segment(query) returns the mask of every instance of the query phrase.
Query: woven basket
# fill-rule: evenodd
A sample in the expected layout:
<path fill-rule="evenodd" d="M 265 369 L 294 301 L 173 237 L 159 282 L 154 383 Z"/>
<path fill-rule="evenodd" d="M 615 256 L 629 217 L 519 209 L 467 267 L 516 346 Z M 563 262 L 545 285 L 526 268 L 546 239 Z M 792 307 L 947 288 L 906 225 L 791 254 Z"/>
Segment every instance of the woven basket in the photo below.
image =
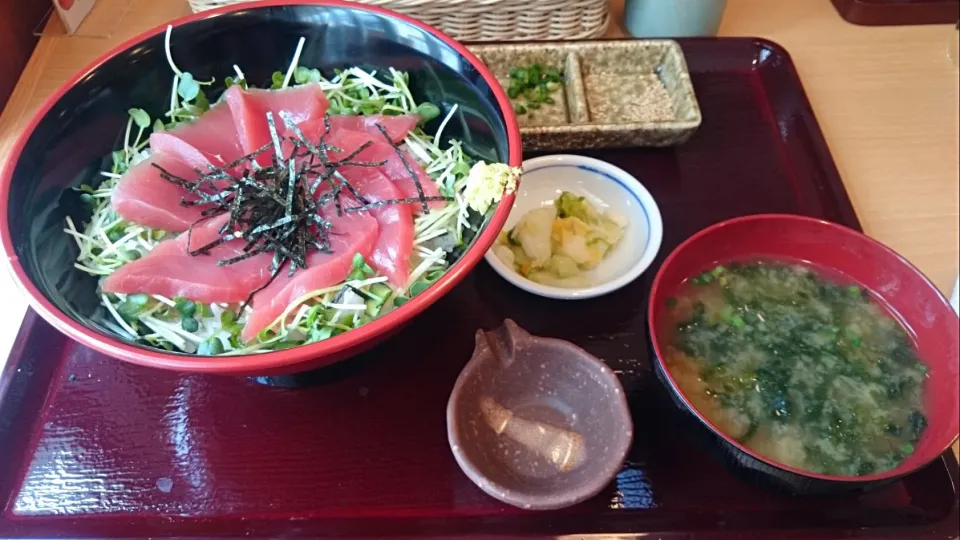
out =
<path fill-rule="evenodd" d="M 606 32 L 610 16 L 608 0 L 354 0 L 359 3 L 383 7 L 411 16 L 437 28 L 459 41 L 519 41 L 542 40 L 576 40 L 600 37 Z M 255 0 L 188 0 L 194 12 Z"/>

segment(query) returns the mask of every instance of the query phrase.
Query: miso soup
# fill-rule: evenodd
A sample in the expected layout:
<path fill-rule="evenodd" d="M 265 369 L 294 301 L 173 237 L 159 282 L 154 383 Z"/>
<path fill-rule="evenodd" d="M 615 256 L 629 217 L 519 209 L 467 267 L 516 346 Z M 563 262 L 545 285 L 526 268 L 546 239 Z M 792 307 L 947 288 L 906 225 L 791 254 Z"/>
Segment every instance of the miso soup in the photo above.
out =
<path fill-rule="evenodd" d="M 722 431 L 756 452 L 782 464 L 817 473 L 844 476 L 869 475 L 894 468 L 913 452 L 927 423 L 921 404 L 926 368 L 918 358 L 906 330 L 858 286 L 838 284 L 806 266 L 781 262 L 759 261 L 718 266 L 684 282 L 678 295 L 668 300 L 665 361 L 676 382 L 694 406 Z"/>

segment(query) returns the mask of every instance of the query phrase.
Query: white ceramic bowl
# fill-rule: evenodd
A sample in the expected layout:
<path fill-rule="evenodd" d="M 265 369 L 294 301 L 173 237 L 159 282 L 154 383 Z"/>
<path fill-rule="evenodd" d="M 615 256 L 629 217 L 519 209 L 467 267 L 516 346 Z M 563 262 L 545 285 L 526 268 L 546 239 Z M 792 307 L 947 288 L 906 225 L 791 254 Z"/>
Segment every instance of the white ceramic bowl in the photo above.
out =
<path fill-rule="evenodd" d="M 576 155 L 550 155 L 527 160 L 523 164 L 523 174 L 514 204 L 503 230 L 510 230 L 526 212 L 540 207 L 549 206 L 564 190 L 584 197 L 601 211 L 612 211 L 625 218 L 628 222 L 623 239 L 592 272 L 592 286 L 580 288 L 564 288 L 544 285 L 525 278 L 500 260 L 492 249 L 484 256 L 493 269 L 511 283 L 533 294 L 556 299 L 585 299 L 607 294 L 632 282 L 648 268 L 660 249 L 663 230 L 661 214 L 652 196 L 640 182 L 626 171 L 600 160 Z"/>

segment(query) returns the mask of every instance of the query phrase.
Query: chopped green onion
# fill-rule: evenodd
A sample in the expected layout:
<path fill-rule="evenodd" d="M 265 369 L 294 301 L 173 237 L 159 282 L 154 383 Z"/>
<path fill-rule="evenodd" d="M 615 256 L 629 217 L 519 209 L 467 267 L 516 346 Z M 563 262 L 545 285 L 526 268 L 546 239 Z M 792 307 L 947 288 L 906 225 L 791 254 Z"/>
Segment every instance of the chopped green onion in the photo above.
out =
<path fill-rule="evenodd" d="M 561 71 L 554 67 L 543 68 L 540 64 L 534 64 L 530 66 L 513 68 L 509 73 L 510 83 L 507 89 L 507 94 L 511 100 L 523 97 L 525 103 L 514 103 L 514 109 L 517 114 L 525 114 L 530 110 L 539 110 L 543 104 L 550 105 L 557 102 L 549 95 L 562 86 L 563 76 Z"/>
<path fill-rule="evenodd" d="M 714 278 L 714 276 L 711 271 L 705 271 L 695 278 L 693 280 L 693 284 L 704 285 L 708 284 L 712 282 Z"/>

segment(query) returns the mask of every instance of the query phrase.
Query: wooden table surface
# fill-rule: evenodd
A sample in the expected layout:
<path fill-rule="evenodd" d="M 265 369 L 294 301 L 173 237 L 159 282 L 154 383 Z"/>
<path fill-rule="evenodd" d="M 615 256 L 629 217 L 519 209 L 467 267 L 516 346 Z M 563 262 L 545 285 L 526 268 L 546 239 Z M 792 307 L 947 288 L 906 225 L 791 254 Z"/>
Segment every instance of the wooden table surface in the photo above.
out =
<path fill-rule="evenodd" d="M 852 201 L 867 233 L 899 252 L 925 273 L 948 295 L 958 271 L 958 70 L 947 52 L 953 26 L 859 27 L 842 21 L 828 0 L 730 0 L 719 35 L 764 37 L 780 43 L 791 53 Z M 35 109 L 67 78 L 110 47 L 149 28 L 190 12 L 183 0 L 101 0 L 80 32 L 85 35 L 65 36 L 55 23 L 48 26 L 0 119 L 0 164 L 8 158 L 8 149 Z M 0 297 L 6 302 L 0 314 L 0 366 L 4 363 L 27 304 L 6 273 L 0 276 Z M 614 21 L 608 33 L 611 38 L 625 36 L 618 23 L 622 0 L 613 0 Z"/>

